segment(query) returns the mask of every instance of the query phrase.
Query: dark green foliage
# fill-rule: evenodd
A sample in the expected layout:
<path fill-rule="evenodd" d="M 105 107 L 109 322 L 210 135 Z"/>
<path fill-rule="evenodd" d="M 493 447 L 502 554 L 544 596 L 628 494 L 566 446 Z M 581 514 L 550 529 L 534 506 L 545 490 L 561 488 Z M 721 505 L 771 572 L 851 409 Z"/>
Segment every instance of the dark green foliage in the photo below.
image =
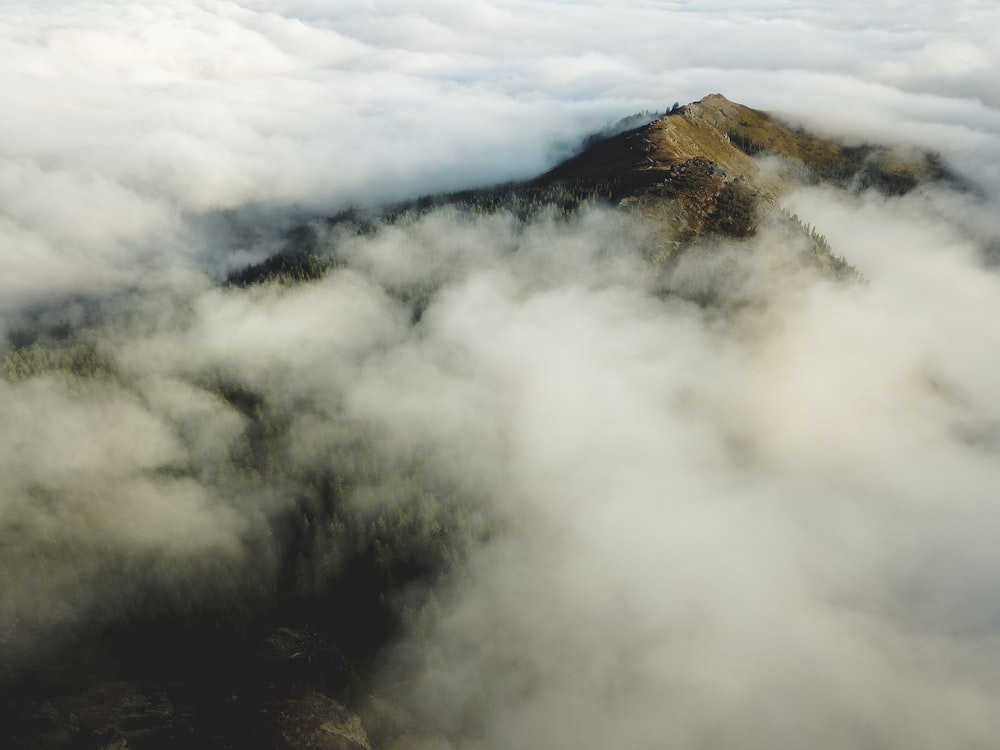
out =
<path fill-rule="evenodd" d="M 891 172 L 873 164 L 866 164 L 864 168 L 858 171 L 852 184 L 853 189 L 864 190 L 872 189 L 888 196 L 896 196 L 903 195 L 913 190 L 920 182 L 919 178 L 911 172 Z"/>
<path fill-rule="evenodd" d="M 115 375 L 116 367 L 112 357 L 104 351 L 91 339 L 70 335 L 61 339 L 49 340 L 45 343 L 37 342 L 16 348 L 4 358 L 0 375 L 13 382 L 28 379 L 49 373 L 61 373 L 67 376 L 92 382 L 107 380 Z"/>
<path fill-rule="evenodd" d="M 328 256 L 318 253 L 316 231 L 312 226 L 305 225 L 286 234 L 282 250 L 260 262 L 230 273 L 227 278 L 228 284 L 234 286 L 246 286 L 256 284 L 291 284 L 315 280 L 321 277 L 335 265 L 335 260 Z M 347 213 L 341 221 L 347 221 Z"/>
<path fill-rule="evenodd" d="M 727 134 L 731 143 L 749 156 L 754 156 L 766 151 L 763 146 L 745 134 L 738 130 L 732 128 L 728 130 Z"/>
<path fill-rule="evenodd" d="M 418 627 L 433 610 L 433 586 L 458 567 L 473 547 L 495 532 L 486 490 L 457 485 L 437 468 L 434 455 L 395 448 L 371 426 L 353 422 L 333 405 L 304 402 L 239 375 L 192 366 L 177 376 L 239 423 L 217 458 L 196 456 L 182 428 L 167 414 L 157 414 L 189 453 L 147 471 L 157 482 L 190 482 L 244 522 L 233 558 L 201 560 L 156 550 L 100 551 L 101 578 L 129 604 L 111 614 L 92 612 L 94 626 L 55 658 L 68 660 L 75 653 L 100 652 L 130 679 L 152 680 L 170 687 L 169 700 L 182 711 L 210 718 L 192 728 L 209 748 L 222 724 L 245 727 L 240 747 L 272 747 L 274 739 L 260 709 L 286 695 L 317 689 L 357 698 L 378 652 L 405 627 Z M 729 181 L 715 162 L 698 156 L 672 169 L 613 169 L 588 173 L 571 163 L 534 181 L 418 198 L 378 210 L 351 209 L 287 234 L 282 252 L 229 275 L 233 296 L 256 284 L 292 285 L 312 282 L 346 264 L 338 256 L 338 241 L 401 225 L 447 205 L 460 217 L 503 214 L 524 225 L 541 217 L 565 222 L 594 204 L 613 204 L 639 194 L 684 207 L 694 219 L 682 240 L 689 243 L 704 234 L 748 239 L 758 230 L 758 195 L 749 183 Z M 140 405 L 145 395 L 119 368 L 113 349 L 85 331 L 57 336 L 20 332 L 0 371 L 12 389 L 32 379 L 56 376 L 96 398 L 112 388 Z M 820 176 L 860 189 L 875 188 L 892 195 L 908 191 L 916 184 L 914 175 L 881 167 L 868 147 L 858 147 L 825 166 Z M 858 271 L 834 251 L 824 236 L 792 215 L 785 218 L 806 241 L 802 259 L 845 279 L 861 279 Z M 322 420 L 335 436 L 322 448 L 324 459 L 310 464 L 298 463 L 292 446 L 297 423 L 304 413 Z M 437 290 L 434 282 L 385 290 L 411 311 L 415 326 Z M 37 508 L 56 507 L 61 498 L 40 486 L 30 491 Z M 69 552 L 53 542 L 33 547 L 38 564 Z M 689 296 L 703 306 L 726 304 L 715 289 L 701 289 Z M 763 146 L 733 130 L 729 140 L 749 154 L 763 153 Z M 609 134 L 599 134 L 585 143 L 601 160 L 601 145 Z M 0 697 L 32 695 L 27 679 Z M 636 159 L 646 153 L 636 137 Z M 675 103 L 671 116 L 685 111 Z M 722 242 L 711 235 L 704 245 Z"/>
<path fill-rule="evenodd" d="M 356 236 L 373 234 L 381 228 L 409 222 L 440 208 L 449 207 L 470 217 L 508 213 L 524 225 L 543 215 L 560 220 L 569 220 L 587 206 L 603 203 L 615 204 L 624 197 L 654 185 L 658 177 L 651 173 L 623 177 L 511 184 L 433 196 L 425 196 L 376 211 L 349 210 L 325 219 L 322 223 L 327 230 Z M 294 284 L 319 279 L 331 270 L 343 266 L 336 256 L 336 242 L 328 242 L 321 250 L 311 229 L 309 235 L 301 234 L 289 239 L 281 252 L 262 261 L 229 274 L 227 281 L 231 286 L 246 286 L 258 284 Z M 420 299 L 407 300 L 418 312 L 423 306 Z"/>
<path fill-rule="evenodd" d="M 387 449 L 380 435 L 334 411 L 323 414 L 336 438 L 327 447 L 327 460 L 307 466 L 294 461 L 289 440 L 297 417 L 320 409 L 309 404 L 287 402 L 282 393 L 264 391 L 235 376 L 203 371 L 190 376 L 190 383 L 242 416 L 242 428 L 220 466 L 198 456 L 158 470 L 160 482 L 197 482 L 217 505 L 229 504 L 245 522 L 236 556 L 174 554 L 157 548 L 101 549 L 102 540 L 92 540 L 103 584 L 126 604 L 116 610 L 88 612 L 89 629 L 66 635 L 65 647 L 23 679 L 10 670 L 0 685 L 0 734 L 19 730 L 26 738 L 24 747 L 36 747 L 34 727 L 20 724 L 38 702 L 75 681 L 127 680 L 163 686 L 182 729 L 167 724 L 156 729 L 167 747 L 221 747 L 219 737 L 239 735 L 238 748 L 274 747 L 272 710 L 277 700 L 318 689 L 349 702 L 363 700 L 376 654 L 399 633 L 403 622 L 419 622 L 433 584 L 462 561 L 471 546 L 492 533 L 488 503 L 468 488 L 453 486 L 431 467 L 428 456 Z M 73 339 L 18 348 L 5 359 L 4 372 L 14 384 L 56 373 L 81 387 L 96 377 L 114 378 L 114 393 L 130 394 L 131 384 L 95 346 Z M 69 564 L 64 555 L 79 553 L 73 546 L 26 539 L 28 565 Z M 38 487 L 36 510 L 65 501 L 51 491 Z M 108 673 L 94 676 L 94 663 Z"/>
<path fill-rule="evenodd" d="M 657 112 L 647 110 L 623 118 L 611 125 L 586 137 L 579 150 L 587 149 L 607 139 L 626 132 L 640 128 L 669 113 Z M 673 113 L 680 106 L 675 102 Z"/>
<path fill-rule="evenodd" d="M 305 251 L 297 251 L 272 256 L 258 264 L 250 265 L 239 271 L 231 273 L 227 279 L 230 284 L 240 286 L 275 283 L 283 284 L 304 282 L 319 279 L 335 265 L 332 259 Z"/>
<path fill-rule="evenodd" d="M 741 239 L 751 237 L 756 231 L 758 221 L 757 194 L 745 184 L 728 182 L 716 198 L 715 209 L 711 217 L 709 230 L 728 236 Z"/>
<path fill-rule="evenodd" d="M 951 180 L 950 174 L 937 154 L 921 154 L 912 165 L 889 168 L 889 155 L 885 148 L 870 145 L 837 147 L 817 168 L 810 168 L 809 174 L 814 181 L 826 180 L 855 191 L 874 190 L 888 196 L 903 195 L 913 190 L 924 180 Z M 726 133 L 732 144 L 748 155 L 755 156 L 774 152 L 737 128 L 730 128 Z M 798 130 L 798 134 L 805 135 L 804 131 Z"/>
<path fill-rule="evenodd" d="M 865 278 L 861 272 L 844 258 L 834 252 L 832 247 L 825 236 L 818 232 L 812 225 L 802 222 L 800 218 L 793 213 L 783 211 L 782 215 L 796 230 L 805 234 L 809 241 L 810 253 L 810 260 L 821 269 L 828 271 L 837 279 L 847 280 L 865 283 Z"/>
<path fill-rule="evenodd" d="M 174 558 L 161 552 L 107 552 L 105 579 L 132 598 L 126 612 L 114 615 L 135 626 L 178 618 L 211 619 L 227 628 L 257 617 L 280 617 L 299 627 L 309 622 L 340 650 L 351 670 L 363 670 L 379 645 L 394 631 L 403 612 L 397 605 L 403 591 L 415 580 L 433 581 L 462 559 L 469 544 L 489 533 L 488 508 L 439 478 L 421 455 L 401 456 L 382 447 L 380 437 L 336 412 L 325 415 L 338 439 L 328 447 L 329 463 L 304 468 L 293 460 L 289 441 L 296 417 L 316 411 L 312 404 L 287 401 L 280 392 L 265 392 L 235 376 L 211 371 L 188 374 L 189 383 L 242 417 L 240 434 L 230 438 L 228 456 L 211 460 L 195 456 L 150 470 L 159 482 L 196 482 L 217 504 L 231 504 L 248 523 L 242 542 L 248 551 L 246 571 L 232 568 L 238 562 Z M 97 383 L 101 388 L 88 390 L 86 398 L 142 402 L 144 397 L 127 375 L 121 375 L 112 355 L 88 336 L 46 339 L 12 350 L 3 361 L 2 376 L 13 385 L 56 374 L 75 391 Z M 36 508 L 63 502 L 47 488 L 36 488 Z M 40 555 L 60 556 L 59 547 L 43 547 Z M 256 508 L 262 497 L 272 509 L 264 516 Z M 420 608 L 420 599 L 408 598 L 407 608 Z M 186 433 L 178 426 L 177 439 L 184 443 Z M 222 578 L 232 583 L 216 586 Z M 197 578 L 210 575 L 203 585 Z"/>

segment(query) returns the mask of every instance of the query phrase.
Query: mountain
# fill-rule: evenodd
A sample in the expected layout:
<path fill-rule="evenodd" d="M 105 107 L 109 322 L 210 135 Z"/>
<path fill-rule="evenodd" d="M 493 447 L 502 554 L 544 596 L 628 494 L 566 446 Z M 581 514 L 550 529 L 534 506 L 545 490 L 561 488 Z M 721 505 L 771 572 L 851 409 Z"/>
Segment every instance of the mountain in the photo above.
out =
<path fill-rule="evenodd" d="M 764 221 L 779 221 L 804 238 L 809 249 L 801 259 L 836 278 L 857 278 L 859 272 L 834 253 L 822 235 L 782 210 L 781 199 L 789 190 L 805 185 L 826 184 L 848 191 L 875 190 L 889 196 L 902 195 L 929 181 L 953 179 L 935 153 L 866 144 L 851 145 L 812 134 L 773 115 L 731 101 L 720 94 L 711 94 L 696 102 L 678 106 L 651 121 L 608 136 L 595 135 L 585 140 L 580 152 L 533 179 L 519 183 L 432 196 L 377 209 L 345 211 L 326 220 L 324 225 L 368 232 L 406 216 L 445 206 L 475 213 L 509 211 L 525 221 L 543 210 L 571 214 L 587 203 L 604 203 L 644 217 L 655 225 L 659 244 L 650 260 L 655 266 L 670 263 L 698 240 L 716 238 L 746 239 L 754 236 Z M 314 230 L 303 226 L 291 235 L 284 252 L 231 274 L 229 283 L 246 284 L 268 279 L 307 279 L 322 275 L 336 260 L 316 246 Z"/>
<path fill-rule="evenodd" d="M 784 195 L 803 184 L 898 194 L 949 175 L 933 155 L 821 139 L 770 115 L 715 95 L 586 139 L 578 153 L 531 180 L 349 211 L 302 225 L 287 235 L 284 250 L 229 276 L 229 289 L 197 289 L 190 298 L 160 304 L 117 300 L 64 324 L 8 333 L 10 351 L 0 366 L 0 383 L 36 422 L 56 424 L 31 444 L 30 435 L 12 437 L 19 463 L 43 466 L 23 480 L 13 466 L 5 479 L 10 521 L 18 563 L 38 574 L 14 593 L 0 591 L 0 747 L 20 748 L 389 748 L 401 736 L 414 734 L 413 746 L 444 746 L 389 699 L 372 695 L 372 676 L 387 644 L 434 621 L 438 584 L 461 567 L 470 549 L 499 531 L 482 478 L 456 452 L 457 475 L 441 470 L 431 444 L 438 418 L 491 431 L 488 402 L 532 359 L 532 333 L 550 319 L 553 302 L 586 309 L 613 262 L 578 275 L 577 252 L 590 234 L 606 231 L 604 250 L 623 252 L 618 225 L 644 228 L 629 239 L 640 261 L 610 281 L 634 292 L 624 313 L 612 304 L 622 289 L 600 289 L 617 322 L 672 294 L 709 306 L 717 302 L 717 277 L 698 285 L 677 282 L 685 258 L 759 252 L 755 237 L 776 226 L 790 234 L 791 262 L 848 282 L 858 275 L 818 233 L 781 208 Z M 437 352 L 432 345 L 433 319 L 420 317 L 450 284 L 453 298 L 466 262 L 482 275 L 564 238 L 568 254 L 503 269 L 537 284 L 545 292 L 513 336 L 517 356 L 470 390 L 468 409 L 434 411 L 432 424 L 414 427 L 416 446 L 392 441 L 408 428 L 392 408 L 391 438 L 345 405 L 350 380 L 355 411 L 366 394 L 357 383 L 399 368 L 399 390 L 434 405 L 439 393 L 464 390 L 466 365 L 451 339 Z M 480 339 L 491 335 L 476 317 L 484 296 L 470 292 L 448 322 Z M 71 442 L 94 442 L 94 448 L 65 473 L 58 452 Z M 599 339 L 585 321 L 549 332 L 545 346 L 569 336 Z M 424 383 L 411 365 L 423 356 L 439 375 Z M 215 524 L 233 535 L 211 548 Z M 495 254 L 466 260 L 491 239 Z M 483 462 L 505 475 L 507 456 Z M 211 527 L 178 526 L 186 513 Z M 390 255 L 381 276 L 370 256 Z M 167 519 L 162 534 L 154 522 L 159 512 Z M 300 283 L 326 276 L 329 286 Z M 191 550 L 175 540 L 193 534 Z"/>
<path fill-rule="evenodd" d="M 539 183 L 557 183 L 567 181 L 599 182 L 616 179 L 621 188 L 613 195 L 623 207 L 632 207 L 663 225 L 665 240 L 676 250 L 699 236 L 712 233 L 739 238 L 753 236 L 762 217 L 779 209 L 781 195 L 801 183 L 827 182 L 851 190 L 873 188 L 890 195 L 905 194 L 925 180 L 944 177 L 945 173 L 936 157 L 922 152 L 902 152 L 875 146 L 849 146 L 794 128 L 771 115 L 730 101 L 720 94 L 712 94 L 697 102 L 677 108 L 653 122 L 594 145 L 540 177 Z M 752 157 L 773 156 L 768 168 Z"/>
<path fill-rule="evenodd" d="M 572 179 L 599 179 L 615 172 L 640 191 L 663 181 L 676 181 L 676 168 L 697 159 L 711 162 L 729 180 L 763 180 L 762 186 L 780 193 L 788 180 L 762 179 L 760 165 L 750 157 L 769 154 L 783 157 L 808 169 L 814 179 L 825 179 L 845 186 L 857 179 L 856 187 L 875 187 L 889 194 L 903 194 L 926 178 L 943 176 L 943 169 L 937 159 L 926 153 L 905 153 L 877 146 L 849 146 L 813 135 L 784 123 L 774 116 L 730 101 L 720 94 L 712 94 L 697 102 L 675 108 L 666 115 L 647 124 L 592 145 L 538 178 L 542 182 Z"/>

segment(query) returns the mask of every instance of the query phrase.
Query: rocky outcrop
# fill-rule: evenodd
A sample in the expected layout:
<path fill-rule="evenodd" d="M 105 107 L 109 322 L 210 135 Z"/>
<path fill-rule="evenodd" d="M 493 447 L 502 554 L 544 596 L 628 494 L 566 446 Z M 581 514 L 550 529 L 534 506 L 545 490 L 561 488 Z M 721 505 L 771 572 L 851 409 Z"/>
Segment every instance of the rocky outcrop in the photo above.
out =
<path fill-rule="evenodd" d="M 280 704 L 277 717 L 278 729 L 278 739 L 277 750 L 373 750 L 360 718 L 332 699 L 317 692 L 311 692 L 300 698 L 287 699 Z"/>

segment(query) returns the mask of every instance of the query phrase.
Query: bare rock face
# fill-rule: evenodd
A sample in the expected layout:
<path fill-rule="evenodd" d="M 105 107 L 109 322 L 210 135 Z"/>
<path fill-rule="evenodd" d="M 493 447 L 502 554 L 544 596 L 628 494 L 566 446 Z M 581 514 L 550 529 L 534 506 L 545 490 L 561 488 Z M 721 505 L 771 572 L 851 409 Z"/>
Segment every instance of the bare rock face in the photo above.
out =
<path fill-rule="evenodd" d="M 278 750 L 372 750 L 368 737 L 359 718 L 337 702 L 317 692 L 311 692 L 302 697 L 283 701 L 278 712 Z"/>

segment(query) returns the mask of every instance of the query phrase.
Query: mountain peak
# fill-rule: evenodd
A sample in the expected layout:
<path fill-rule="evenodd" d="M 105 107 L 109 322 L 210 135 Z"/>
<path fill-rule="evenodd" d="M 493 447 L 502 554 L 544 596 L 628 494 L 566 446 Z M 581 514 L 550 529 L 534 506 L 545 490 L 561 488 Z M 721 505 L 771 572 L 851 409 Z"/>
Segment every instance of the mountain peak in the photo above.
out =
<path fill-rule="evenodd" d="M 885 147 L 853 146 L 817 136 L 785 123 L 778 117 L 733 101 L 716 92 L 698 101 L 675 108 L 652 122 L 607 138 L 592 140 L 583 151 L 541 176 L 534 184 L 572 183 L 585 189 L 593 185 L 605 186 L 600 192 L 623 206 L 632 207 L 670 227 L 671 244 L 676 248 L 707 232 L 746 238 L 755 232 L 761 214 L 779 209 L 781 195 L 796 185 L 826 182 L 848 189 L 876 189 L 888 194 L 904 194 L 926 179 L 944 176 L 944 171 L 934 156 L 924 153 L 901 153 Z M 778 159 L 775 169 L 763 169 L 757 156 L 769 155 Z"/>
<path fill-rule="evenodd" d="M 427 197 L 372 212 L 350 210 L 326 220 L 329 225 L 345 224 L 371 229 L 389 218 L 448 204 L 477 212 L 510 211 L 523 220 L 547 206 L 566 214 L 591 201 L 607 202 L 652 221 L 659 245 L 654 258 L 658 264 L 677 257 L 702 236 L 744 239 L 755 235 L 762 222 L 784 222 L 806 237 L 806 261 L 837 276 L 852 276 L 855 270 L 834 255 L 823 237 L 781 209 L 781 196 L 794 187 L 822 182 L 848 190 L 875 189 L 890 195 L 903 194 L 924 181 L 947 176 L 939 161 L 930 154 L 871 146 L 850 146 L 814 135 L 785 123 L 777 116 L 732 101 L 715 92 L 636 127 L 588 138 L 582 151 L 531 181 Z M 293 242 L 290 250 L 231 276 L 230 282 L 244 284 L 263 278 L 309 279 L 323 274 L 333 261 L 313 256 L 308 231 L 301 242 Z M 770 164 L 764 164 L 758 156 L 771 156 Z"/>
<path fill-rule="evenodd" d="M 697 102 L 676 108 L 648 124 L 593 143 L 581 153 L 559 165 L 538 179 L 542 182 L 601 178 L 613 174 L 638 187 L 663 178 L 660 172 L 665 172 L 696 157 L 707 158 L 734 177 L 756 175 L 758 170 L 752 159 L 730 142 L 725 125 L 727 121 L 737 122 L 744 107 L 733 103 L 720 94 L 712 94 Z"/>
<path fill-rule="evenodd" d="M 805 168 L 817 180 L 827 180 L 846 186 L 855 181 L 858 188 L 872 187 L 894 194 L 906 192 L 924 179 L 944 176 L 940 164 L 929 154 L 902 154 L 889 148 L 870 146 L 849 146 L 834 140 L 816 136 L 782 121 L 779 117 L 730 100 L 720 93 L 712 93 L 695 102 L 674 109 L 650 123 L 589 144 L 581 153 L 561 163 L 538 179 L 541 183 L 614 177 L 625 186 L 626 194 L 636 194 L 664 179 L 672 169 L 693 159 L 708 159 L 730 179 L 754 180 L 763 192 L 780 194 L 786 186 L 782 181 L 771 178 L 766 184 L 760 184 L 760 166 L 752 156 L 772 155 Z"/>

